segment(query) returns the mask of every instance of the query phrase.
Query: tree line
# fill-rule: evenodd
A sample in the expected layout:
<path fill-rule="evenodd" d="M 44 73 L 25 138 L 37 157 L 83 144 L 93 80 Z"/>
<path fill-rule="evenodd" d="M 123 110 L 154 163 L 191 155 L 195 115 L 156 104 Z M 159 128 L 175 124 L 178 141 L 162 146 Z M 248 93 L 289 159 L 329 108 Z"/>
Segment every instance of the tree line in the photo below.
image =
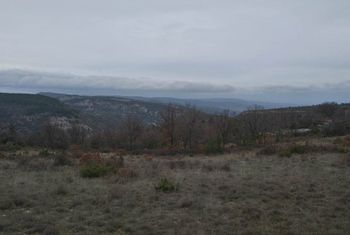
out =
<path fill-rule="evenodd" d="M 11 143 L 57 149 L 67 149 L 74 145 L 81 148 L 105 151 L 120 149 L 136 153 L 152 152 L 161 154 L 182 153 L 221 153 L 233 146 L 250 146 L 266 142 L 267 134 L 273 135 L 275 141 L 281 140 L 285 135 L 284 130 L 299 128 L 316 128 L 318 124 L 327 119 L 331 119 L 333 124 L 327 127 L 329 129 L 340 123 L 341 128 L 344 133 L 350 132 L 349 118 L 349 113 L 344 109 L 340 109 L 336 103 L 326 103 L 308 111 L 304 109 L 287 109 L 265 110 L 259 106 L 254 106 L 237 116 L 227 110 L 215 115 L 211 115 L 201 112 L 194 106 L 187 105 L 186 108 L 170 104 L 159 114 L 159 122 L 152 124 L 147 124 L 140 118 L 131 112 L 122 119 L 116 128 L 92 131 L 81 123 L 74 123 L 68 128 L 63 128 L 54 123 L 47 122 L 34 134 L 20 137 L 16 132 L 15 127 L 11 126 L 0 133 L 0 144 Z M 339 134 L 340 130 L 335 130 L 335 134 Z"/>

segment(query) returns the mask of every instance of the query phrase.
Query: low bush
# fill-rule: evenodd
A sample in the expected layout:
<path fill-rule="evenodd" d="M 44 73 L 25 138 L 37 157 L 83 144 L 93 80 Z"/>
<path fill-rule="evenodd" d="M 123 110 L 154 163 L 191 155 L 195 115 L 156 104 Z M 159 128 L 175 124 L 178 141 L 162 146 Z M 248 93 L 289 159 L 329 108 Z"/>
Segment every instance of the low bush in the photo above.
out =
<path fill-rule="evenodd" d="M 155 185 L 155 189 L 158 191 L 165 192 L 170 192 L 177 191 L 178 189 L 178 184 L 176 184 L 166 178 L 161 178 L 159 182 Z"/>
<path fill-rule="evenodd" d="M 89 178 L 94 178 L 104 176 L 111 172 L 113 169 L 112 167 L 104 164 L 100 164 L 95 162 L 89 162 L 91 163 L 84 164 L 81 166 L 80 167 L 80 174 L 82 177 Z"/>
<path fill-rule="evenodd" d="M 292 152 L 288 149 L 284 149 L 284 150 L 279 151 L 278 156 L 283 157 L 291 157 L 292 156 Z"/>
<path fill-rule="evenodd" d="M 273 155 L 277 153 L 278 151 L 276 146 L 274 145 L 271 145 L 267 146 L 261 149 L 257 152 L 257 155 Z"/>
<path fill-rule="evenodd" d="M 337 152 L 340 153 L 344 153 L 342 154 L 349 153 L 349 149 L 344 147 L 337 147 Z"/>
<path fill-rule="evenodd" d="M 290 146 L 289 146 L 283 149 L 280 149 L 278 153 L 279 156 L 284 157 L 290 157 L 295 154 L 303 154 L 307 152 L 307 148 L 309 147 L 305 145 L 295 144 Z"/>
<path fill-rule="evenodd" d="M 48 149 L 42 149 L 39 153 L 38 155 L 41 156 L 49 156 L 50 153 Z"/>
<path fill-rule="evenodd" d="M 56 166 L 68 166 L 73 165 L 73 163 L 71 159 L 69 158 L 64 154 L 59 154 L 54 157 L 54 161 L 53 165 Z"/>
<path fill-rule="evenodd" d="M 99 177 L 103 176 L 109 173 L 118 173 L 118 169 L 123 168 L 124 166 L 124 159 L 122 156 L 118 157 L 119 156 L 114 156 L 110 158 L 105 159 L 98 153 L 91 153 L 87 154 L 83 154 L 79 159 L 80 171 L 82 177 L 89 177 L 87 178 Z"/>
<path fill-rule="evenodd" d="M 290 152 L 293 154 L 302 154 L 306 153 L 307 149 L 307 146 L 305 145 L 293 145 L 292 147 L 291 145 Z"/>
<path fill-rule="evenodd" d="M 225 151 L 224 150 L 221 145 L 219 141 L 215 140 L 212 140 L 208 142 L 205 147 L 205 153 L 209 155 L 212 154 L 221 154 Z"/>

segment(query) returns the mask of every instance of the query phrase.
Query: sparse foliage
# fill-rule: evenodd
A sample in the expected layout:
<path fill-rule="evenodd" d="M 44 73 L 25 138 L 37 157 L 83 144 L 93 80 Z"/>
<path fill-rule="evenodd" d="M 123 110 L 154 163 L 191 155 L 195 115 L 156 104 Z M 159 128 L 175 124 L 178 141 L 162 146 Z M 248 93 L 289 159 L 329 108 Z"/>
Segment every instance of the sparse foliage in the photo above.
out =
<path fill-rule="evenodd" d="M 170 192 L 177 191 L 179 186 L 168 179 L 166 178 L 161 178 L 159 182 L 155 185 L 155 189 L 158 191 L 164 192 L 166 193 Z"/>
<path fill-rule="evenodd" d="M 335 113 L 338 107 L 337 103 L 333 102 L 328 102 L 324 103 L 320 105 L 319 104 L 318 110 L 319 112 L 329 118 L 331 118 Z"/>
<path fill-rule="evenodd" d="M 48 122 L 43 125 L 41 132 L 42 139 L 45 147 L 49 148 L 58 149 L 67 149 L 69 145 L 69 139 L 67 134 L 66 131 L 61 128 L 56 124 L 50 123 L 52 122 Z"/>
<path fill-rule="evenodd" d="M 144 128 L 143 122 L 141 119 L 136 116 L 132 114 L 128 114 L 126 118 L 123 121 L 120 128 L 120 132 L 123 133 L 127 141 L 127 145 L 129 150 L 133 150 L 137 139 L 142 135 L 142 132 Z"/>
<path fill-rule="evenodd" d="M 164 138 L 169 144 L 172 148 L 176 143 L 176 130 L 178 119 L 178 109 L 173 104 L 169 104 L 166 109 L 165 111 L 164 111 L 160 114 L 161 118 L 161 129 L 164 136 Z"/>
<path fill-rule="evenodd" d="M 196 141 L 198 141 L 199 136 L 198 136 L 200 128 L 199 127 L 199 113 L 197 109 L 193 106 L 188 105 L 186 109 L 181 115 L 179 119 L 180 123 L 180 127 L 179 128 L 181 131 L 180 135 L 182 140 L 183 144 L 185 150 L 193 151 L 194 146 Z"/>

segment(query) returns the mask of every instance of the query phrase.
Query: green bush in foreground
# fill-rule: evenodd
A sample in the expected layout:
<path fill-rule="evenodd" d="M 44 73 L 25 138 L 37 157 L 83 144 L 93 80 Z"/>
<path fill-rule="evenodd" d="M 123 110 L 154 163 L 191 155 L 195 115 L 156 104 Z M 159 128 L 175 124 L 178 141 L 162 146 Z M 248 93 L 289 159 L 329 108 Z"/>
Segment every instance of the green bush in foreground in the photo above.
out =
<path fill-rule="evenodd" d="M 344 154 L 349 153 L 349 149 L 342 147 L 337 147 L 336 151 L 339 153 L 343 153 Z"/>
<path fill-rule="evenodd" d="M 307 152 L 307 146 L 303 145 L 293 145 L 281 150 L 280 151 L 278 155 L 282 157 L 290 157 L 295 154 L 303 154 Z"/>
<path fill-rule="evenodd" d="M 291 157 L 293 153 L 288 149 L 284 149 L 286 150 L 282 150 L 277 154 L 281 157 Z"/>
<path fill-rule="evenodd" d="M 209 155 L 212 154 L 221 154 L 225 151 L 224 150 L 221 145 L 219 141 L 215 140 L 212 140 L 208 142 L 205 147 L 205 153 Z"/>
<path fill-rule="evenodd" d="M 158 191 L 164 192 L 168 192 L 177 191 L 178 189 L 178 185 L 170 181 L 166 178 L 161 178 L 160 182 L 157 182 L 159 183 L 155 185 L 155 189 Z"/>
<path fill-rule="evenodd" d="M 290 150 L 292 154 L 302 154 L 306 153 L 307 149 L 307 146 L 303 145 L 295 145 L 291 147 Z"/>
<path fill-rule="evenodd" d="M 39 153 L 40 156 L 49 156 L 50 154 L 49 150 L 47 149 L 42 149 Z"/>
<path fill-rule="evenodd" d="M 94 178 L 103 176 L 107 174 L 112 171 L 112 167 L 106 165 L 95 163 L 87 163 L 89 164 L 84 164 L 84 165 L 80 167 L 80 173 L 82 177 L 90 178 Z"/>

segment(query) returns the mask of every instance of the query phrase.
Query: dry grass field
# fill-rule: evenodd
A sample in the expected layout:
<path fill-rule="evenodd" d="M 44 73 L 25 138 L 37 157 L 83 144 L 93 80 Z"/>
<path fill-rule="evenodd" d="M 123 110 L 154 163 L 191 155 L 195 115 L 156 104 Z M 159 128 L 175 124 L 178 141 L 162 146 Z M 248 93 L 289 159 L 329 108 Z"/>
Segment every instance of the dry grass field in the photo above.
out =
<path fill-rule="evenodd" d="M 117 171 L 98 178 L 86 178 L 81 176 L 78 164 L 73 160 L 58 160 L 52 152 L 45 156 L 30 152 L 4 152 L 0 157 L 0 234 L 230 234 L 348 234 L 350 230 L 350 155 L 344 151 L 318 151 L 294 154 L 287 157 L 277 154 L 257 154 L 258 150 L 241 151 L 219 156 L 188 156 L 163 157 L 125 156 L 123 165 Z M 165 177 L 167 186 L 169 190 L 159 190 L 159 184 Z M 332 141 L 322 140 L 326 144 Z"/>

